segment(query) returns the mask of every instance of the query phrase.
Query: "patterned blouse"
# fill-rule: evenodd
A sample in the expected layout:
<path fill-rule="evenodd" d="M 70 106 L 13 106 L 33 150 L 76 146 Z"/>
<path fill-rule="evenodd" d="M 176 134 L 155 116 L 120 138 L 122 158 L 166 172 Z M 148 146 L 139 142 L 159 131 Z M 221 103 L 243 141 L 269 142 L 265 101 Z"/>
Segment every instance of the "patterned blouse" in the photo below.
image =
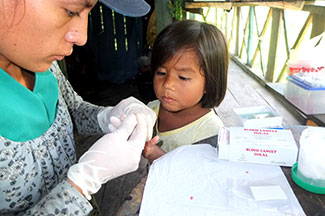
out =
<path fill-rule="evenodd" d="M 55 120 L 47 131 L 39 137 L 25 142 L 14 142 L 0 136 L 0 215 L 88 215 L 92 208 L 89 202 L 72 186 L 66 180 L 67 172 L 70 166 L 76 162 L 76 158 L 73 133 L 73 122 L 80 134 L 94 134 L 102 132 L 97 121 L 97 114 L 103 107 L 96 106 L 86 102 L 79 96 L 74 91 L 71 86 L 62 73 L 57 63 L 55 61 L 49 70 L 54 74 L 58 81 L 59 91 L 59 95 Z"/>

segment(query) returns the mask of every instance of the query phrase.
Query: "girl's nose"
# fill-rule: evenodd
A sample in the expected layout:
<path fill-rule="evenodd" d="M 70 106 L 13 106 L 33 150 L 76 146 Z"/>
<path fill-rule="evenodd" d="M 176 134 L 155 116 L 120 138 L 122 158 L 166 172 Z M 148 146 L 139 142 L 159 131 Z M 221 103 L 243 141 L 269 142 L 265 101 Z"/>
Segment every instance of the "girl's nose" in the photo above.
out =
<path fill-rule="evenodd" d="M 88 18 L 88 14 L 86 15 L 81 16 L 77 18 L 76 18 L 75 22 L 71 25 L 71 29 L 67 32 L 65 36 L 65 40 L 76 45 L 81 46 L 85 45 L 85 44 L 87 40 L 87 36 Z"/>
<path fill-rule="evenodd" d="M 167 89 L 174 90 L 175 86 L 175 83 L 173 77 L 169 75 L 167 75 L 164 81 L 164 87 Z"/>

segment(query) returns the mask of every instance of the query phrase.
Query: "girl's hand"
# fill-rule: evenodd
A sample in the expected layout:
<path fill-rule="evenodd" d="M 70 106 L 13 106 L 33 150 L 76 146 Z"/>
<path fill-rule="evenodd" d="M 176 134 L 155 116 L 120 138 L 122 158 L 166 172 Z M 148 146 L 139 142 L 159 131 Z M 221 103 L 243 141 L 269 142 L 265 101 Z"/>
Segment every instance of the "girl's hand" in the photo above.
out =
<path fill-rule="evenodd" d="M 142 154 L 145 158 L 149 159 L 150 156 L 154 153 L 156 148 L 160 148 L 155 144 L 158 142 L 159 138 L 159 136 L 156 136 L 154 137 L 150 140 L 145 143 L 145 146 L 143 151 Z"/>
<path fill-rule="evenodd" d="M 155 144 L 158 142 L 159 138 L 159 136 L 155 136 L 155 137 L 145 143 L 145 146 L 143 152 L 142 150 L 142 155 L 149 160 L 150 164 L 151 163 L 156 159 L 165 154 L 167 152 L 165 152 L 158 146 Z"/>

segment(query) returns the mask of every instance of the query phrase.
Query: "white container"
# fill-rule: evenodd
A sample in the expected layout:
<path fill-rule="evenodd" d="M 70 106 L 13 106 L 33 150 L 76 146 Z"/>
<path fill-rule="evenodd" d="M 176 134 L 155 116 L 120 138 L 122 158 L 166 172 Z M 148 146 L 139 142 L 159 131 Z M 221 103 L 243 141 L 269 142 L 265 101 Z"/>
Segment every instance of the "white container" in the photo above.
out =
<path fill-rule="evenodd" d="M 254 107 L 235 108 L 234 111 L 237 115 L 239 119 L 241 126 L 248 128 L 267 127 L 281 127 L 282 125 L 282 117 L 277 113 L 270 108 L 265 106 L 252 106 Z"/>
<path fill-rule="evenodd" d="M 292 79 L 289 78 L 287 84 L 285 93 L 285 97 L 294 105 L 306 114 L 324 114 L 325 112 L 325 88 L 308 88 L 307 86 L 300 82 L 296 80 Z"/>
<path fill-rule="evenodd" d="M 298 148 L 290 130 L 277 129 L 257 128 L 229 127 L 229 129 L 222 127 L 219 129 L 218 142 L 218 159 L 241 162 L 273 165 L 286 166 L 291 167 L 297 160 Z"/>

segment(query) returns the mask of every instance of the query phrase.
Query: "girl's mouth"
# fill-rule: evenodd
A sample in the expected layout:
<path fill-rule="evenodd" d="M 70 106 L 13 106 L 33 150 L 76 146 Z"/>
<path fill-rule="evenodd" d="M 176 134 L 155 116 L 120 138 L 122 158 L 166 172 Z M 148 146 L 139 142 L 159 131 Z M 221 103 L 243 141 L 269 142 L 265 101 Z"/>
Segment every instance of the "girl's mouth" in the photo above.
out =
<path fill-rule="evenodd" d="M 168 103 L 170 103 L 174 101 L 175 100 L 169 97 L 164 96 L 162 97 L 163 101 L 164 101 Z"/>

